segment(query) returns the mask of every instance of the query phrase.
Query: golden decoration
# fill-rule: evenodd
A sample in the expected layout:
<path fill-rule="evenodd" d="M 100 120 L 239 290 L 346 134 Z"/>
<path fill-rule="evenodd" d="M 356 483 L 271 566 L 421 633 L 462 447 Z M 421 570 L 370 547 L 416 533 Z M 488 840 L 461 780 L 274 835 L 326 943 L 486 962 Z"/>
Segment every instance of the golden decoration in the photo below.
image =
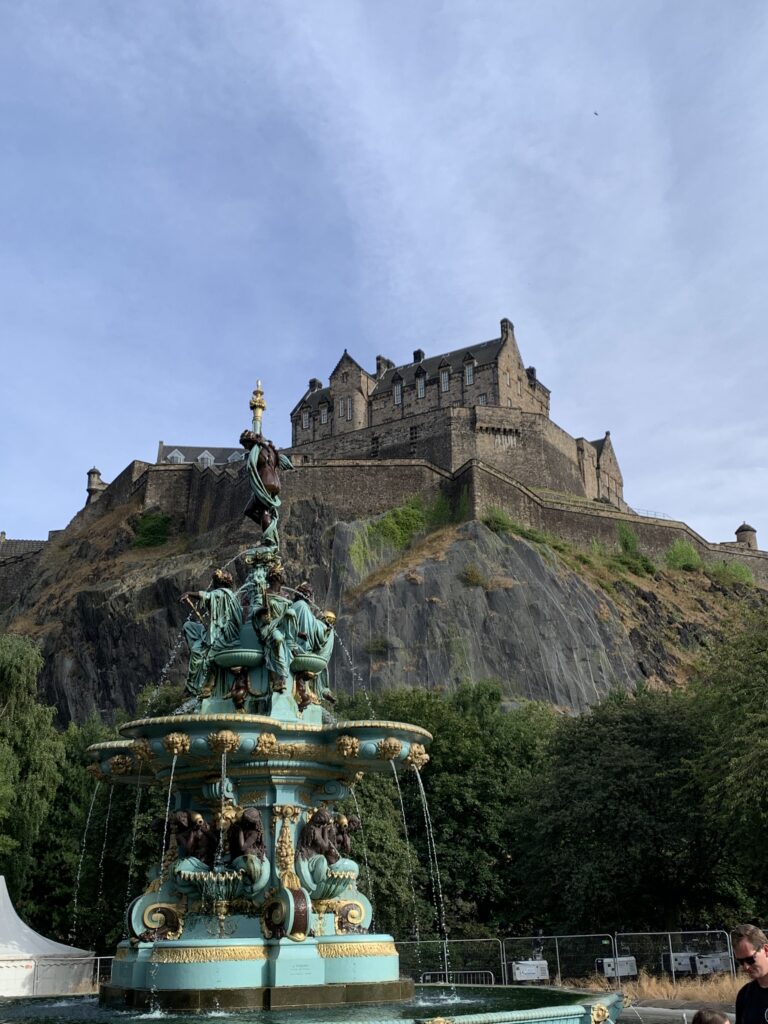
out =
<path fill-rule="evenodd" d="M 160 963 L 205 963 L 217 961 L 256 960 L 268 960 L 268 950 L 262 946 L 207 946 L 203 947 L 169 948 L 155 947 L 152 954 L 151 962 Z"/>
<path fill-rule="evenodd" d="M 355 757 L 359 756 L 360 740 L 349 735 L 343 735 L 337 738 L 336 745 L 337 750 L 340 755 L 345 758 Z"/>
<path fill-rule="evenodd" d="M 128 954 L 128 949 L 125 947 L 120 947 L 115 951 L 114 958 L 116 960 L 122 960 L 127 958 Z"/>
<path fill-rule="evenodd" d="M 133 759 L 129 756 L 122 754 L 118 754 L 107 760 L 111 770 L 111 774 L 116 775 L 122 775 L 129 774 L 133 768 Z"/>
<path fill-rule="evenodd" d="M 367 957 L 376 956 L 386 957 L 398 955 L 394 942 L 350 943 L 318 943 L 317 948 L 318 953 L 321 958 Z"/>
<path fill-rule="evenodd" d="M 240 737 L 234 732 L 230 730 L 222 730 L 210 733 L 207 738 L 209 746 L 213 752 L 220 755 L 233 753 L 237 751 L 240 745 Z"/>
<path fill-rule="evenodd" d="M 403 746 L 402 742 L 394 737 L 389 737 L 379 741 L 377 745 L 377 756 L 383 760 L 392 760 L 400 754 Z"/>
<path fill-rule="evenodd" d="M 279 746 L 277 738 L 274 734 L 268 733 L 262 733 L 259 737 L 254 750 L 254 754 L 267 757 L 275 755 Z"/>
<path fill-rule="evenodd" d="M 163 745 L 168 753 L 174 756 L 188 753 L 190 749 L 191 743 L 190 737 L 185 733 L 177 732 L 173 732 L 166 735 L 163 739 Z"/>
<path fill-rule="evenodd" d="M 337 620 L 337 616 L 332 610 L 327 610 L 322 613 L 321 617 L 327 624 L 333 628 Z"/>
<path fill-rule="evenodd" d="M 103 774 L 101 766 L 99 763 L 93 763 L 86 766 L 86 771 L 94 777 L 99 779 L 103 779 Z"/>
<path fill-rule="evenodd" d="M 272 808 L 273 817 L 272 820 L 272 830 L 274 833 L 276 826 L 278 818 L 295 824 L 299 819 L 302 813 L 302 808 L 292 805 L 279 805 L 275 804 Z"/>
<path fill-rule="evenodd" d="M 425 1021 L 424 1024 L 456 1024 L 453 1018 L 436 1017 L 434 1018 L 430 1018 Z"/>
<path fill-rule="evenodd" d="M 596 1003 L 592 1005 L 591 1014 L 591 1018 L 592 1024 L 601 1024 L 609 1018 L 609 1011 L 605 1005 L 601 1003 Z"/>
<path fill-rule="evenodd" d="M 149 765 L 153 756 L 149 742 L 145 739 L 139 739 L 133 741 L 131 746 L 134 757 L 140 764 Z"/>
<path fill-rule="evenodd" d="M 405 759 L 405 763 L 416 771 L 420 771 L 430 761 L 430 755 L 426 752 L 425 748 L 422 744 L 412 743 L 410 747 L 409 752 Z"/>
<path fill-rule="evenodd" d="M 169 922 L 164 911 L 168 911 L 178 919 L 178 929 L 168 932 L 163 939 L 174 940 L 180 939 L 184 926 L 183 908 L 171 903 L 158 903 L 149 906 L 143 911 L 142 921 L 146 928 L 153 931 L 163 928 Z"/>
<path fill-rule="evenodd" d="M 301 889 L 301 883 L 294 869 L 295 856 L 291 828 L 288 818 L 284 816 L 275 849 L 278 873 L 283 887 L 290 889 Z"/>

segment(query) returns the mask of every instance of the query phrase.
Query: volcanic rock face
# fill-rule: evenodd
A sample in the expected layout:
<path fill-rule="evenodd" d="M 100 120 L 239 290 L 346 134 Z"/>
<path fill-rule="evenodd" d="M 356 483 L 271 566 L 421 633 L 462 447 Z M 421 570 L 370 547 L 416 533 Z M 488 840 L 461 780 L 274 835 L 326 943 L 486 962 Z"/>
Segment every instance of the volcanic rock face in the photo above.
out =
<path fill-rule="evenodd" d="M 369 526 L 365 521 L 339 522 L 332 507 L 307 498 L 284 506 L 280 530 L 288 585 L 309 579 L 321 608 L 336 611 L 338 640 L 331 672 L 331 685 L 340 692 L 398 686 L 451 687 L 465 680 L 497 679 L 510 703 L 523 698 L 549 701 L 571 712 L 583 710 L 617 687 L 631 690 L 642 678 L 664 686 L 686 681 L 693 660 L 740 601 L 763 602 L 764 591 L 729 593 L 700 577 L 697 582 L 660 573 L 654 578 L 603 583 L 568 567 L 559 554 L 510 534 L 498 535 L 477 521 L 446 527 L 423 537 L 403 552 L 381 549 L 360 559 L 361 540 Z M 133 713 L 137 692 L 163 675 L 180 685 L 186 673 L 186 655 L 180 631 L 189 610 L 178 601 L 182 591 L 206 588 L 213 568 L 227 564 L 240 582 L 246 575 L 245 550 L 254 542 L 252 525 L 239 517 L 206 533 L 190 534 L 174 523 L 167 543 L 150 549 L 133 547 L 138 518 L 147 511 L 129 503 L 87 507 L 46 547 L 13 604 L 0 613 L 0 627 L 39 638 L 46 660 L 40 685 L 45 699 L 57 705 L 61 722 L 84 719 L 94 708 L 107 717 L 120 708 Z"/>

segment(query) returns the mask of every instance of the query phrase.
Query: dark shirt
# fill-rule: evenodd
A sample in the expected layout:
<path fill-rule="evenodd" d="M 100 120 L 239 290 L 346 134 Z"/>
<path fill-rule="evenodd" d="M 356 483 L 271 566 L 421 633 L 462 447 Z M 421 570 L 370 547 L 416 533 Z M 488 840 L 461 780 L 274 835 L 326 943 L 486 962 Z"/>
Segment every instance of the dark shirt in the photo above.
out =
<path fill-rule="evenodd" d="M 768 1024 L 768 987 L 764 988 L 759 985 L 756 979 L 741 988 L 737 994 L 735 1008 L 736 1024 Z"/>

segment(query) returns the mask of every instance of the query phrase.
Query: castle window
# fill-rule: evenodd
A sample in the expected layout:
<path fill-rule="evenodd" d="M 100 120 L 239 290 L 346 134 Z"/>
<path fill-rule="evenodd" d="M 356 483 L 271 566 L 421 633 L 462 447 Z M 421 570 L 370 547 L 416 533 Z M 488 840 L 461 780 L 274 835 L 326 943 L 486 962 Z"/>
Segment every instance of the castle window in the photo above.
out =
<path fill-rule="evenodd" d="M 399 381 L 394 383 L 393 388 L 393 397 L 395 405 L 402 405 L 402 383 Z"/>
<path fill-rule="evenodd" d="M 347 400 L 346 419 L 351 422 L 353 411 L 352 398 L 348 396 Z"/>
<path fill-rule="evenodd" d="M 520 379 L 518 379 L 517 382 L 517 391 L 518 397 L 522 397 L 522 383 Z"/>
<path fill-rule="evenodd" d="M 184 463 L 184 456 L 178 449 L 174 449 L 167 457 L 167 462 L 174 464 L 180 464 Z"/>
<path fill-rule="evenodd" d="M 419 430 L 418 426 L 411 426 L 409 432 L 409 439 L 411 443 L 412 443 L 418 440 Z"/>
<path fill-rule="evenodd" d="M 465 385 L 472 385 L 474 382 L 474 364 L 470 362 L 465 365 L 464 374 L 465 372 Z"/>
<path fill-rule="evenodd" d="M 198 456 L 197 461 L 205 468 L 212 466 L 214 464 L 215 460 L 211 453 L 206 450 Z"/>
<path fill-rule="evenodd" d="M 510 373 L 509 371 L 506 371 L 505 376 L 506 384 L 507 386 L 511 386 L 511 382 Z"/>
<path fill-rule="evenodd" d="M 342 375 L 342 383 L 347 383 L 348 381 L 348 371 L 343 371 L 341 377 Z"/>
<path fill-rule="evenodd" d="M 418 376 L 416 380 L 417 396 L 418 399 L 421 399 L 425 397 L 425 378 L 423 374 Z"/>
<path fill-rule="evenodd" d="M 345 414 L 345 399 L 341 397 L 338 401 L 337 411 L 337 415 L 339 419 L 343 419 Z"/>
<path fill-rule="evenodd" d="M 441 392 L 447 392 L 449 389 L 449 368 L 444 368 L 440 370 L 440 386 Z"/>
<path fill-rule="evenodd" d="M 302 412 L 302 428 L 306 430 L 309 428 L 310 422 L 310 414 L 309 410 L 305 409 Z"/>
<path fill-rule="evenodd" d="M 233 452 L 230 455 L 227 460 L 228 463 L 233 463 L 244 460 L 245 454 L 242 450 Z"/>
<path fill-rule="evenodd" d="M 478 397 L 478 404 L 482 406 L 487 405 L 487 396 L 485 393 L 481 393 Z"/>
<path fill-rule="evenodd" d="M 320 424 L 326 424 L 328 419 L 328 406 L 324 404 L 320 406 Z"/>

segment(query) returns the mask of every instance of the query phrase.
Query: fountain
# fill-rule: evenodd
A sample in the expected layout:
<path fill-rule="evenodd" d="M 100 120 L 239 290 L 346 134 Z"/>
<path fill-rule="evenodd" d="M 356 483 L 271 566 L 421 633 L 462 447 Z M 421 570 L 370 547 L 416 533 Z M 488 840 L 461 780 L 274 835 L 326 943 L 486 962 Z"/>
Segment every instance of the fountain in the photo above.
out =
<path fill-rule="evenodd" d="M 166 793 L 166 819 L 158 823 L 159 864 L 146 889 L 126 909 L 126 938 L 117 945 L 109 983 L 101 986 L 100 1001 L 105 1008 L 169 1010 L 267 1010 L 303 1014 L 296 1020 L 370 1019 L 370 1011 L 346 1011 L 343 1005 L 393 1003 L 413 999 L 414 982 L 400 977 L 398 954 L 392 936 L 372 932 L 372 906 L 358 884 L 359 866 L 352 856 L 353 837 L 361 822 L 337 808 L 365 772 L 420 771 L 429 760 L 430 733 L 412 724 L 371 720 L 335 721 L 326 706 L 334 701 L 327 674 L 335 637 L 333 614 L 316 608 L 309 583 L 286 589 L 279 545 L 280 473 L 292 465 L 260 432 L 265 399 L 259 383 L 251 398 L 253 425 L 241 435 L 252 496 L 244 512 L 261 530 L 246 556 L 247 577 L 238 590 L 226 568 L 214 571 L 208 589 L 181 595 L 191 614 L 183 628 L 190 654 L 185 701 L 173 715 L 143 718 L 120 727 L 123 739 L 91 746 L 92 774 L 109 784 L 161 785 Z M 471 1020 L 593 1024 L 616 1017 L 621 997 L 547 992 L 524 994 L 526 1010 L 501 1009 L 498 987 L 471 1004 Z M 438 1011 L 456 1017 L 463 1000 L 402 1006 L 408 1019 Z M 491 1004 L 493 1014 L 475 1012 Z M 317 1007 L 308 1017 L 302 1007 Z"/>
<path fill-rule="evenodd" d="M 334 699 L 328 685 L 328 666 L 334 643 L 334 615 L 317 611 L 307 582 L 286 593 L 278 536 L 280 472 L 293 467 L 261 434 L 264 396 L 259 383 L 251 399 L 253 425 L 239 439 L 248 452 L 247 470 L 252 496 L 244 512 L 262 531 L 246 557 L 249 573 L 239 590 L 226 570 L 215 570 L 209 588 L 181 596 L 192 613 L 183 627 L 190 653 L 185 703 L 177 714 L 130 722 L 119 730 L 125 739 L 91 746 L 94 775 L 110 783 L 160 784 L 167 789 L 167 813 L 160 829 L 161 860 L 156 876 L 127 910 L 127 938 L 117 946 L 110 983 L 102 987 L 101 1000 L 108 1006 L 170 1008 L 264 1008 L 400 1000 L 412 995 L 413 983 L 399 978 L 398 957 L 392 936 L 371 933 L 372 904 L 358 886 L 359 866 L 352 856 L 352 837 L 360 822 L 334 809 L 365 771 L 391 771 L 391 765 L 419 770 L 427 763 L 430 734 L 416 726 L 389 721 L 334 721 L 324 706 Z"/>

